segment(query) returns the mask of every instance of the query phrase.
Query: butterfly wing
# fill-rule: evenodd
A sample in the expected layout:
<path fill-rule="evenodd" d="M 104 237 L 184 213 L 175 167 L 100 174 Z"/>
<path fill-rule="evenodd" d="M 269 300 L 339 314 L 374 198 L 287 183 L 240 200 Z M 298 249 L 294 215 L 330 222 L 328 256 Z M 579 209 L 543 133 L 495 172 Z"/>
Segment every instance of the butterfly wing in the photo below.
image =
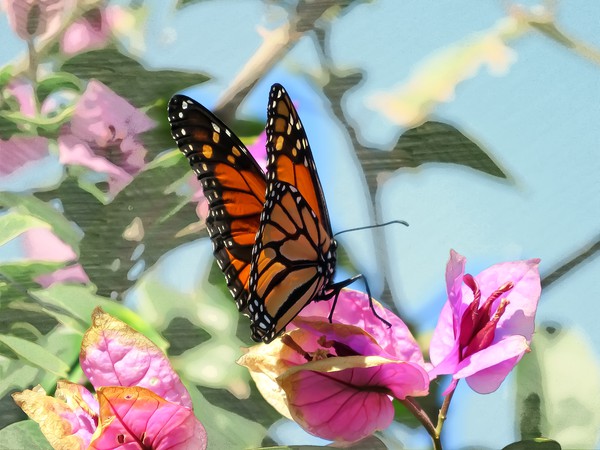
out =
<path fill-rule="evenodd" d="M 330 221 L 323 192 L 305 130 L 297 112 L 286 90 L 279 84 L 274 84 L 271 89 L 267 111 L 267 149 L 268 163 L 267 172 L 270 182 L 281 181 L 286 182 L 296 187 L 302 196 L 308 203 L 328 233 L 332 235 Z"/>
<path fill-rule="evenodd" d="M 275 338 L 306 304 L 322 295 L 331 281 L 335 268 L 335 246 L 323 192 L 305 131 L 290 97 L 281 85 L 275 84 L 271 89 L 268 108 L 267 133 L 267 198 L 257 238 L 251 267 L 249 313 L 252 323 L 252 336 L 254 340 L 268 342 Z"/>
<path fill-rule="evenodd" d="M 168 116 L 173 137 L 199 179 L 209 206 L 209 213 L 206 221 L 207 229 L 213 244 L 213 250 L 217 263 L 225 276 L 228 287 L 235 299 L 239 310 L 245 310 L 248 302 L 248 290 L 252 252 L 265 201 L 266 181 L 264 173 L 243 144 L 228 127 L 209 111 L 191 98 L 181 95 L 176 95 L 170 100 L 168 108 Z"/>
<path fill-rule="evenodd" d="M 250 296 L 248 309 L 251 320 L 252 337 L 256 342 L 261 340 L 267 343 L 273 340 L 300 311 L 304 306 L 321 294 L 333 275 L 335 264 L 335 244 L 314 211 L 296 188 L 288 183 L 276 181 L 270 185 L 255 247 L 250 280 Z"/>

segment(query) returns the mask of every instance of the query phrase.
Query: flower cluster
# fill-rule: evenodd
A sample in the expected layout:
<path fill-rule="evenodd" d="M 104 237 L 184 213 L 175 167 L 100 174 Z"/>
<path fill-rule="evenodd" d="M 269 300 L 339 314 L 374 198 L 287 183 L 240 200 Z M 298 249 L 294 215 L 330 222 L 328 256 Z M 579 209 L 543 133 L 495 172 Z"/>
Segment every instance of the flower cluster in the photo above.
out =
<path fill-rule="evenodd" d="M 81 366 L 96 392 L 95 396 L 81 385 L 65 381 L 58 382 L 54 397 L 48 396 L 41 385 L 13 395 L 14 401 L 37 423 L 54 449 L 85 449 L 118 448 L 136 444 L 143 448 L 189 450 L 206 448 L 206 433 L 201 423 L 195 418 L 189 394 L 162 351 L 143 335 L 97 308 L 92 315 L 92 326 L 84 335 L 81 348 L 80 361 Z"/>
<path fill-rule="evenodd" d="M 310 433 L 340 443 L 355 442 L 389 426 L 394 416 L 393 399 L 401 400 L 427 395 L 430 381 L 442 374 L 452 374 L 453 381 L 444 394 L 451 393 L 461 377 L 477 392 L 488 393 L 496 389 L 529 348 L 534 326 L 534 316 L 540 294 L 539 260 L 518 261 L 494 265 L 475 277 L 464 274 L 466 259 L 452 250 L 446 273 L 448 297 L 431 341 L 430 351 L 431 363 L 425 363 L 419 346 L 402 320 L 390 311 L 373 301 L 377 314 L 393 326 L 388 327 L 373 314 L 366 295 L 350 290 L 342 290 L 331 324 L 327 319 L 332 302 L 315 302 L 305 308 L 283 335 L 268 345 L 261 344 L 250 348 L 238 362 L 248 368 L 263 396 L 283 415 L 294 420 Z"/>

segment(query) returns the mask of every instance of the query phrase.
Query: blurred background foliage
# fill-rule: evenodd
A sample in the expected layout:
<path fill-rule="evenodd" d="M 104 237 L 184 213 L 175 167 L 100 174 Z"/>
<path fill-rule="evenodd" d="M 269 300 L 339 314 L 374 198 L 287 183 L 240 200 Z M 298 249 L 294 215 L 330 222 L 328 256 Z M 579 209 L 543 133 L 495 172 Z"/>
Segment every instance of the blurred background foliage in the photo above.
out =
<path fill-rule="evenodd" d="M 365 273 L 378 299 L 400 312 L 425 348 L 444 298 L 443 267 L 449 248 L 458 246 L 474 263 L 473 272 L 502 260 L 541 257 L 545 286 L 533 351 L 498 392 L 480 399 L 467 389 L 457 391 L 445 437 L 448 448 L 494 448 L 543 435 L 560 441 L 566 448 L 595 448 L 600 442 L 599 333 L 595 328 L 600 290 L 598 280 L 599 143 L 600 63 L 597 2 L 460 2 L 325 1 L 79 1 L 66 7 L 46 25 L 28 23 L 28 37 L 17 36 L 6 15 L 2 15 L 0 138 L 0 448 L 46 448 L 9 394 L 39 383 L 50 393 L 59 378 L 81 379 L 77 351 L 96 305 L 136 328 L 164 348 L 191 390 L 198 416 L 207 429 L 211 448 L 244 448 L 278 444 L 324 444 L 279 416 L 256 392 L 245 369 L 235 364 L 242 347 L 250 345 L 248 320 L 238 314 L 211 254 L 211 247 L 202 220 L 202 199 L 187 162 L 174 147 L 166 118 L 166 105 L 172 94 L 184 90 L 217 113 L 250 146 L 263 130 L 268 86 L 279 81 L 288 89 L 306 126 L 325 189 L 335 231 L 395 219 L 408 220 L 409 231 L 390 228 L 343 235 L 341 242 L 339 273 Z M 92 156 L 104 160 L 104 171 L 64 153 L 66 136 L 76 135 L 76 122 L 87 107 L 92 118 L 114 130 L 107 143 L 87 139 Z M 428 440 L 399 404 L 393 427 L 357 447 L 427 448 Z M 93 79 L 134 107 L 153 125 L 138 134 L 133 116 L 117 117 L 124 107 L 115 101 L 99 113 L 93 102 L 81 106 Z M 69 27 L 84 21 L 102 38 L 76 49 L 69 48 Z M 144 147 L 141 166 L 131 169 L 129 138 Z M 438 407 L 435 386 L 426 406 L 433 415 Z M 128 173 L 117 187 L 115 166 Z"/>

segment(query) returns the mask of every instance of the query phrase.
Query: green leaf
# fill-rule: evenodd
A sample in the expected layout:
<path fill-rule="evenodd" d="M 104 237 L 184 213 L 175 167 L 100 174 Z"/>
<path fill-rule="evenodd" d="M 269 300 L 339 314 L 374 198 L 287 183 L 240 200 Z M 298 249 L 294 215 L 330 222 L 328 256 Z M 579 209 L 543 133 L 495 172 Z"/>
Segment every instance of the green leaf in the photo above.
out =
<path fill-rule="evenodd" d="M 393 170 L 404 167 L 417 167 L 426 163 L 449 163 L 462 165 L 501 178 L 507 178 L 506 174 L 492 158 L 488 156 L 487 152 L 453 126 L 439 122 L 430 121 L 406 131 L 402 134 L 391 152 L 379 152 L 368 155 L 369 167 L 378 172 Z"/>
<path fill-rule="evenodd" d="M 190 86 L 206 81 L 208 77 L 204 74 L 165 70 L 156 71 L 147 69 L 137 61 L 113 48 L 92 51 L 77 55 L 66 61 L 62 67 L 62 71 L 71 73 L 80 78 L 99 80 L 121 96 L 127 99 L 137 107 L 153 105 L 159 99 L 168 99 L 176 92 Z"/>
<path fill-rule="evenodd" d="M 600 425 L 600 408 L 597 400 L 600 396 L 600 362 L 594 349 L 590 347 L 588 341 L 574 329 L 566 329 L 555 323 L 547 323 L 537 327 L 532 346 L 532 351 L 525 356 L 517 367 L 517 416 L 520 420 L 521 439 L 528 440 L 547 436 L 558 441 L 566 448 L 592 448 L 596 447 Z"/>
<path fill-rule="evenodd" d="M 38 378 L 41 371 L 37 367 L 33 367 L 29 365 L 25 365 L 22 361 L 13 360 L 6 358 L 2 358 L 0 361 L 0 397 L 3 397 L 15 389 L 22 390 L 30 387 L 35 384 L 36 379 Z"/>
<path fill-rule="evenodd" d="M 0 450 L 12 450 L 16 449 L 39 450 L 52 450 L 52 447 L 42 433 L 37 423 L 31 420 L 27 420 L 14 423 L 0 430 Z"/>
<path fill-rule="evenodd" d="M 83 335 L 79 332 L 62 326 L 58 326 L 45 336 L 40 342 L 44 347 L 52 349 L 53 353 L 70 366 L 69 375 L 70 380 L 76 383 L 80 383 L 85 378 L 84 374 L 78 378 L 74 378 L 74 367 L 78 369 L 75 373 L 82 373 L 79 363 L 79 357 Z M 44 373 L 37 382 L 48 392 L 53 391 L 58 380 L 52 373 Z"/>
<path fill-rule="evenodd" d="M 0 263 L 0 274 L 12 282 L 17 283 L 22 283 L 26 284 L 41 275 L 48 274 L 64 267 L 66 263 L 62 262 L 44 261 L 18 261 L 12 262 Z"/>
<path fill-rule="evenodd" d="M 393 404 L 395 412 L 394 416 L 394 420 L 411 427 L 414 428 L 418 427 L 420 424 L 413 414 L 399 401 L 396 399 L 394 399 L 392 404 Z"/>
<path fill-rule="evenodd" d="M 152 170 L 159 168 L 162 169 L 171 167 L 181 163 L 181 161 L 185 159 L 184 155 L 180 151 L 176 150 L 171 150 L 161 154 L 152 161 L 145 166 L 143 170 L 145 171 Z"/>
<path fill-rule="evenodd" d="M 526 440 L 515 442 L 504 447 L 502 450 L 561 450 L 561 447 L 559 443 L 553 440 L 544 438 L 538 438 L 534 439 Z"/>
<path fill-rule="evenodd" d="M 187 6 L 193 5 L 199 3 L 207 1 L 205 0 L 178 0 L 176 6 L 177 9 L 181 9 Z"/>
<path fill-rule="evenodd" d="M 32 195 L 20 195 L 7 192 L 0 192 L 0 205 L 9 208 L 11 207 L 23 214 L 42 220 L 46 224 L 51 226 L 53 231 L 59 238 L 70 246 L 77 255 L 79 255 L 79 243 L 81 239 L 81 234 L 69 220 L 61 213 L 48 203 L 43 201 Z"/>
<path fill-rule="evenodd" d="M 7 65 L 1 68 L 0 69 L 0 89 L 4 89 L 4 88 L 13 78 L 14 67 L 11 65 Z"/>
<path fill-rule="evenodd" d="M 72 74 L 65 72 L 54 72 L 49 74 L 39 82 L 36 89 L 37 91 L 37 96 L 40 103 L 44 101 L 51 93 L 61 90 L 72 90 L 81 93 L 83 88 L 81 80 Z"/>
<path fill-rule="evenodd" d="M 11 211 L 6 214 L 0 216 L 0 245 L 3 245 L 31 228 L 50 228 L 49 224 L 31 215 L 25 214 L 15 211 Z"/>
<path fill-rule="evenodd" d="M 17 354 L 21 359 L 26 361 L 35 366 L 52 373 L 60 377 L 66 377 L 70 366 L 43 347 L 35 343 L 9 335 L 0 335 L 0 342 L 4 344 Z"/>
<path fill-rule="evenodd" d="M 186 385 L 192 399 L 195 413 L 197 417 L 206 429 L 210 442 L 210 448 L 218 449 L 241 448 L 254 448 L 259 447 L 266 434 L 266 429 L 262 426 L 256 423 L 229 411 L 210 404 L 199 391 L 195 386 Z"/>
<path fill-rule="evenodd" d="M 18 126 L 12 121 L 7 119 L 0 114 L 0 139 L 4 140 L 8 140 L 12 136 L 20 132 Z"/>
<path fill-rule="evenodd" d="M 95 294 L 93 286 L 86 286 L 67 284 L 53 284 L 50 288 L 30 291 L 31 296 L 37 300 L 46 308 L 60 311 L 75 319 L 79 325 L 75 330 L 83 332 L 91 325 L 91 313 L 96 306 L 102 307 L 104 311 L 128 324 L 146 336 L 164 351 L 168 347 L 168 343 L 161 337 L 159 333 L 137 314 L 121 304 Z M 63 323 L 68 326 L 73 323 Z"/>

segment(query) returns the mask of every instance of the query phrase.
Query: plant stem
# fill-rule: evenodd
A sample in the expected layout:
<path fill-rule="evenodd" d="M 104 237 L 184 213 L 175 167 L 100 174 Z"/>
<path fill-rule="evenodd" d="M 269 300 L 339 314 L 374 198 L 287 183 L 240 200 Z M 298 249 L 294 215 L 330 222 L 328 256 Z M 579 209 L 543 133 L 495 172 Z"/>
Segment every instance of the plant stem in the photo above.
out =
<path fill-rule="evenodd" d="M 441 444 L 437 438 L 437 445 L 436 442 L 436 429 L 433 424 L 430 418 L 422 408 L 415 400 L 410 397 L 406 397 L 405 399 L 400 401 L 417 419 L 421 423 L 428 433 L 432 438 L 434 445 L 435 450 L 442 450 Z"/>
<path fill-rule="evenodd" d="M 33 38 L 27 39 L 28 54 L 28 60 L 27 75 L 33 84 L 35 85 L 37 81 L 38 57 L 37 52 L 35 46 L 33 42 Z"/>
<path fill-rule="evenodd" d="M 439 411 L 437 425 L 432 436 L 434 443 L 434 449 L 441 449 L 441 434 L 444 423 L 447 417 L 447 413 L 455 390 L 453 389 L 444 399 L 442 406 Z"/>

